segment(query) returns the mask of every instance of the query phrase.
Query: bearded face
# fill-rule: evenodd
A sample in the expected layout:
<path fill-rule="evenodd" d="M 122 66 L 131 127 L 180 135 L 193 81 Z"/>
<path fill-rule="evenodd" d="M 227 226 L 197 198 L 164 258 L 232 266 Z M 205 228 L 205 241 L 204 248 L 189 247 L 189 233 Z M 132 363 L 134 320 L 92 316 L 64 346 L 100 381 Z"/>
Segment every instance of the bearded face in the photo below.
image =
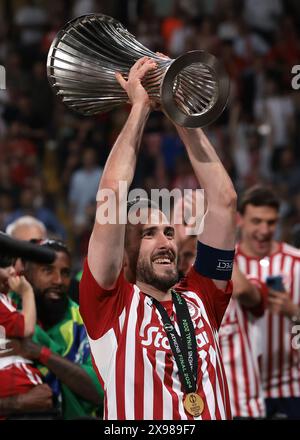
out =
<path fill-rule="evenodd" d="M 177 262 L 177 249 L 175 241 L 175 232 L 174 227 L 161 219 L 162 213 L 158 210 L 158 222 L 144 225 L 141 230 L 141 237 L 139 251 L 137 260 L 136 279 L 147 284 L 151 285 L 160 291 L 165 292 L 175 285 L 178 279 Z"/>
<path fill-rule="evenodd" d="M 70 284 L 70 258 L 65 252 L 56 252 L 56 257 L 55 262 L 49 265 L 31 264 L 27 271 L 26 275 L 34 290 L 37 310 L 37 315 L 38 319 L 45 328 L 49 328 L 61 321 L 65 315 L 68 305 L 68 291 Z"/>
<path fill-rule="evenodd" d="M 63 319 L 68 307 L 68 297 L 67 292 L 64 287 L 60 289 L 56 287 L 55 289 L 51 287 L 43 290 L 39 289 L 34 289 L 38 320 L 42 323 L 45 328 L 50 328 L 59 322 Z"/>
<path fill-rule="evenodd" d="M 150 257 L 146 255 L 141 255 L 138 261 L 137 266 L 137 280 L 145 283 L 150 285 L 163 292 L 166 292 L 177 283 L 178 279 L 178 273 L 175 261 L 175 255 L 172 251 L 163 249 L 156 252 Z"/>
<path fill-rule="evenodd" d="M 177 260 L 177 248 L 175 240 L 175 232 L 174 228 L 168 221 L 164 214 L 158 209 L 142 208 L 139 212 L 146 222 L 137 224 L 128 224 L 126 230 L 125 251 L 125 275 L 129 282 L 141 282 L 152 286 L 162 292 L 166 292 L 178 282 Z"/>

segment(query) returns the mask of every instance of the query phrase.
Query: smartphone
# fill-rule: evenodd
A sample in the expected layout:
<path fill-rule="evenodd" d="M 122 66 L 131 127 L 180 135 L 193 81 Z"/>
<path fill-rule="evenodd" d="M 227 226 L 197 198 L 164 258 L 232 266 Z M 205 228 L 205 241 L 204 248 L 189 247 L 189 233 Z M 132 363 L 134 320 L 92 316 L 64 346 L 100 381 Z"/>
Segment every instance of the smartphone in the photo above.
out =
<path fill-rule="evenodd" d="M 267 286 L 276 291 L 280 292 L 284 292 L 285 290 L 284 284 L 283 283 L 283 279 L 282 275 L 278 275 L 276 276 L 269 276 L 266 278 L 266 282 Z"/>

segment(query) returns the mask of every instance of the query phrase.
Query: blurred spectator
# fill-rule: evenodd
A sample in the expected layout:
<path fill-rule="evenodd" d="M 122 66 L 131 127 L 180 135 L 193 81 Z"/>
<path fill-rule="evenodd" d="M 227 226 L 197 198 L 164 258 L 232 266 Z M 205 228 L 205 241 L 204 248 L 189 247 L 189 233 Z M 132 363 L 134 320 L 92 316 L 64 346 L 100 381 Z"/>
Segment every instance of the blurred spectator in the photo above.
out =
<path fill-rule="evenodd" d="M 178 4 L 178 0 L 165 0 L 163 3 L 159 0 L 150 0 L 150 4 L 154 12 L 156 17 L 160 19 L 166 17 L 171 16 L 174 9 L 174 5 L 176 1 Z M 138 0 L 139 3 L 145 3 L 144 0 Z"/>
<path fill-rule="evenodd" d="M 30 46 L 35 45 L 39 43 L 41 39 L 43 34 L 43 30 L 47 21 L 46 11 L 41 7 L 39 6 L 37 1 L 33 0 L 26 0 L 24 4 L 17 9 L 14 20 L 20 31 L 20 41 L 23 46 Z"/>
<path fill-rule="evenodd" d="M 41 222 L 35 218 L 31 216 L 23 216 L 11 223 L 6 227 L 6 233 L 16 239 L 28 241 L 33 240 L 41 240 L 46 239 L 47 235 L 47 231 L 45 225 Z M 24 262 L 20 257 L 16 261 L 14 266 L 17 273 L 19 274 L 24 273 Z"/>
<path fill-rule="evenodd" d="M 20 192 L 19 204 L 19 208 L 14 211 L 8 218 L 5 227 L 9 224 L 13 222 L 20 217 L 28 215 L 36 218 L 42 222 L 50 232 L 59 237 L 64 238 L 65 236 L 65 230 L 64 228 L 51 210 L 47 208 L 42 205 L 39 205 L 40 201 L 35 197 L 34 191 L 30 188 L 25 188 Z"/>
<path fill-rule="evenodd" d="M 290 73 L 290 67 L 294 65 L 299 63 L 300 51 L 300 47 L 299 36 L 294 20 L 291 16 L 285 16 L 281 22 L 275 34 L 275 40 L 273 45 L 268 54 L 267 60 L 271 65 L 280 67 L 281 70 L 286 68 Z"/>
<path fill-rule="evenodd" d="M 12 223 L 8 225 L 5 232 L 9 235 L 16 239 L 21 240 L 32 241 L 30 240 L 39 241 L 44 241 L 47 237 L 47 231 L 45 225 L 41 222 L 35 218 L 30 216 L 25 216 L 19 218 Z M 69 288 L 68 293 L 71 299 L 78 303 L 79 303 L 79 285 L 76 277 L 72 277 Z M 24 273 L 24 261 L 18 258 L 15 263 L 15 268 L 17 273 Z M 81 252 L 86 254 L 86 248 Z M 94 211 L 93 213 L 93 219 L 94 217 Z"/>
<path fill-rule="evenodd" d="M 204 50 L 211 53 L 216 55 L 218 52 L 220 40 L 216 33 L 216 27 L 213 17 L 208 17 L 195 18 L 193 21 L 193 29 L 187 40 L 186 46 L 186 50 Z"/>
<path fill-rule="evenodd" d="M 222 41 L 220 48 L 220 57 L 232 81 L 233 93 L 239 96 L 241 93 L 241 77 L 243 72 L 246 68 L 246 63 L 244 59 L 240 57 L 235 53 L 234 46 L 234 40 L 230 39 Z"/>
<path fill-rule="evenodd" d="M 164 46 L 166 49 L 166 54 L 170 53 L 170 43 L 173 35 L 175 31 L 182 28 L 184 24 L 182 17 L 183 16 L 182 11 L 177 1 L 173 1 L 173 9 L 171 14 L 163 19 L 161 25 L 161 32 L 164 42 Z"/>
<path fill-rule="evenodd" d="M 95 150 L 91 148 L 84 149 L 82 160 L 82 168 L 74 172 L 71 179 L 69 194 L 70 211 L 73 215 L 73 222 L 75 226 L 84 226 L 86 222 L 86 210 L 91 201 L 94 201 L 97 193 L 99 181 L 102 174 L 102 168 L 97 165 L 97 159 Z"/>
<path fill-rule="evenodd" d="M 6 77 L 7 86 L 10 90 L 8 91 L 13 94 L 11 102 L 11 106 L 15 104 L 15 97 L 18 96 L 15 92 L 21 92 L 25 93 L 28 89 L 30 75 L 28 69 L 24 69 L 21 53 L 17 52 L 17 51 L 13 49 L 7 54 L 7 58 L 5 60 L 5 65 L 7 74 Z"/>
<path fill-rule="evenodd" d="M 64 160 L 63 166 L 61 170 L 61 182 L 63 186 L 65 195 L 69 194 L 69 188 L 71 177 L 76 170 L 80 167 L 81 159 L 81 150 L 79 142 L 76 139 L 69 142 L 67 146 L 65 145 L 61 148 L 59 154 L 61 159 Z"/>
<path fill-rule="evenodd" d="M 172 33 L 169 40 L 169 44 L 166 50 L 169 56 L 175 58 L 181 55 L 188 50 L 191 40 L 195 33 L 195 27 L 194 23 L 189 21 L 186 16 L 182 17 L 183 22 L 183 26 L 176 28 Z"/>
<path fill-rule="evenodd" d="M 253 64 L 254 59 L 256 55 L 266 55 L 269 50 L 269 46 L 263 38 L 258 34 L 252 31 L 242 19 L 238 23 L 238 32 L 234 39 L 234 50 L 236 54 L 240 57 L 244 59 L 249 66 Z"/>
<path fill-rule="evenodd" d="M 258 32 L 268 41 L 273 41 L 273 33 L 276 29 L 281 15 L 283 12 L 283 5 L 281 0 L 244 0 L 243 16 L 245 20 L 249 25 L 252 29 Z"/>
<path fill-rule="evenodd" d="M 299 191 L 300 187 L 300 164 L 296 160 L 294 152 L 291 148 L 286 148 L 281 151 L 279 158 L 279 167 L 277 172 L 273 178 L 273 184 L 281 189 L 285 198 L 289 199 Z"/>
<path fill-rule="evenodd" d="M 300 251 L 283 242 L 275 240 L 274 236 L 279 216 L 279 201 L 275 193 L 266 187 L 257 185 L 247 190 L 240 203 L 239 218 L 239 225 L 241 229 L 241 239 L 238 245 L 237 251 L 240 255 L 239 262 L 240 269 L 247 275 L 257 278 L 268 286 L 268 309 L 259 324 L 261 349 L 262 357 L 261 367 L 263 386 L 268 418 L 279 418 L 300 419 L 300 360 L 298 351 L 292 341 L 292 326 L 300 322 L 300 298 L 299 293 L 300 259 Z M 275 286 L 268 283 L 267 276 L 282 276 L 282 286 Z"/>
<path fill-rule="evenodd" d="M 9 235 L 16 239 L 29 241 L 34 239 L 35 240 L 42 240 L 46 239 L 47 233 L 46 228 L 42 222 L 31 216 L 24 216 L 19 218 L 13 222 L 7 225 L 5 232 Z"/>
<path fill-rule="evenodd" d="M 6 138 L 3 144 L 3 157 L 6 161 L 8 167 L 9 177 L 9 181 L 14 185 L 21 187 L 27 184 L 30 177 L 35 174 L 38 165 L 38 161 L 36 156 L 37 150 L 36 144 L 30 140 L 25 132 L 27 127 L 23 123 L 15 121 L 16 122 L 11 122 Z"/>
<path fill-rule="evenodd" d="M 219 21 L 217 28 L 218 37 L 222 40 L 235 40 L 238 36 L 239 27 L 239 23 L 242 22 L 242 18 L 237 12 L 234 7 L 230 7 L 223 10 L 222 20 Z"/>
<path fill-rule="evenodd" d="M 241 88 L 240 105 L 242 105 L 243 110 L 242 114 L 245 113 L 254 118 L 254 106 L 256 101 L 263 98 L 265 95 L 265 86 L 267 79 L 267 75 L 265 63 L 265 57 L 261 55 L 256 55 L 253 60 L 252 64 L 246 66 L 241 75 Z M 256 122 L 256 119 L 253 121 Z"/>
<path fill-rule="evenodd" d="M 279 156 L 281 151 L 291 140 L 295 125 L 295 111 L 292 98 L 282 89 L 281 77 L 274 73 L 270 73 L 265 84 L 265 96 L 256 100 L 254 109 L 255 111 L 255 115 L 259 123 L 269 126 L 270 133 L 269 146 L 272 151 L 272 170 L 277 172 L 279 164 Z"/>
<path fill-rule="evenodd" d="M 36 301 L 38 323 L 32 341 L 28 339 L 21 342 L 15 346 L 15 353 L 26 354 L 26 357 L 38 363 L 45 381 L 51 388 L 56 398 L 56 402 L 61 408 L 63 419 L 71 419 L 95 415 L 98 411 L 101 416 L 103 392 L 92 366 L 90 351 L 85 329 L 79 311 L 79 306 L 69 299 L 67 292 L 70 284 L 71 260 L 69 252 L 63 243 L 51 240 L 45 240 L 41 245 L 56 251 L 56 259 L 53 264 L 48 265 L 33 263 L 27 263 L 26 276 L 33 287 Z"/>
<path fill-rule="evenodd" d="M 185 154 L 184 156 L 178 157 L 176 167 L 175 175 L 174 179 L 171 183 L 171 188 L 177 188 L 183 191 L 186 189 L 197 189 L 199 186 L 198 182 L 189 161 Z"/>
<path fill-rule="evenodd" d="M 232 107 L 229 127 L 231 151 L 236 172 L 235 184 L 238 190 L 241 191 L 249 186 L 259 182 L 266 182 L 270 179 L 269 160 L 269 155 L 264 143 L 264 138 L 259 134 L 258 129 L 255 124 L 255 120 L 248 115 L 241 107 L 240 103 L 237 103 Z"/>
<path fill-rule="evenodd" d="M 154 13 L 153 7 L 150 1 L 144 1 L 143 4 L 142 12 L 136 24 L 136 36 L 139 42 L 140 42 L 146 47 L 154 52 L 163 50 L 163 41 L 160 32 L 160 22 L 157 18 Z"/>
<path fill-rule="evenodd" d="M 47 80 L 46 64 L 46 60 L 43 58 L 37 61 L 33 64 L 32 71 L 31 83 L 30 92 L 30 97 L 32 104 L 32 114 L 39 117 L 40 124 L 39 128 L 46 127 L 51 124 L 52 119 L 53 105 L 53 101 L 54 95 L 51 89 Z"/>
<path fill-rule="evenodd" d="M 161 136 L 161 153 L 163 157 L 164 161 L 164 166 L 168 172 L 171 177 L 174 172 L 175 168 L 178 157 L 184 155 L 184 148 L 181 140 L 167 120 L 164 127 L 164 132 Z"/>

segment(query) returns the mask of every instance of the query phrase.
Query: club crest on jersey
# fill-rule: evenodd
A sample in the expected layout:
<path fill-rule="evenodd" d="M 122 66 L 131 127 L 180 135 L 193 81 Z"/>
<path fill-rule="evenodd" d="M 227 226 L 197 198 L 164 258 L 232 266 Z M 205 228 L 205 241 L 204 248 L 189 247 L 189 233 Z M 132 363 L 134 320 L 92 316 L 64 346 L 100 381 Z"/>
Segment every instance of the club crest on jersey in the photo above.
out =
<path fill-rule="evenodd" d="M 185 296 L 186 301 L 189 311 L 191 318 L 194 321 L 198 319 L 201 315 L 201 311 L 199 307 L 198 307 L 187 298 Z"/>

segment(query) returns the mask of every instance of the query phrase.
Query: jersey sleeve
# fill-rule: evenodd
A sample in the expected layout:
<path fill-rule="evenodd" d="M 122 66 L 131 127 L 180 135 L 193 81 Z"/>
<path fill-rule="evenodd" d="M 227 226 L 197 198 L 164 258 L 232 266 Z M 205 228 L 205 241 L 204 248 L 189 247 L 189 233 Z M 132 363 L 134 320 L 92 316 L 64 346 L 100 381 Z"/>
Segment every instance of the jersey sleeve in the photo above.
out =
<path fill-rule="evenodd" d="M 225 289 L 219 289 L 211 279 L 200 275 L 196 270 L 192 266 L 183 282 L 184 288 L 192 291 L 196 293 L 201 299 L 204 302 L 207 313 L 212 325 L 218 330 L 220 326 L 225 312 L 230 300 L 232 292 L 232 282 L 228 281 Z"/>
<path fill-rule="evenodd" d="M 263 316 L 265 311 L 267 307 L 268 291 L 267 285 L 263 282 L 256 278 L 255 277 L 247 276 L 248 281 L 255 286 L 258 290 L 260 294 L 260 302 L 256 305 L 253 307 L 248 307 L 242 306 L 246 311 L 251 313 L 254 317 L 258 318 Z"/>
<path fill-rule="evenodd" d="M 5 333 L 5 337 L 16 338 L 20 338 L 24 337 L 24 326 L 25 328 L 24 316 L 20 313 L 16 311 L 13 307 L 6 306 L 3 302 L 0 302 L 0 326 L 4 327 Z"/>
<path fill-rule="evenodd" d="M 124 309 L 132 297 L 133 285 L 126 281 L 122 270 L 119 276 L 116 285 L 113 290 L 105 290 L 96 281 L 91 272 L 86 258 L 82 276 L 80 283 L 80 313 L 82 317 L 89 336 L 93 339 L 98 339 L 108 331 L 113 328 L 118 328 L 118 320 Z"/>

